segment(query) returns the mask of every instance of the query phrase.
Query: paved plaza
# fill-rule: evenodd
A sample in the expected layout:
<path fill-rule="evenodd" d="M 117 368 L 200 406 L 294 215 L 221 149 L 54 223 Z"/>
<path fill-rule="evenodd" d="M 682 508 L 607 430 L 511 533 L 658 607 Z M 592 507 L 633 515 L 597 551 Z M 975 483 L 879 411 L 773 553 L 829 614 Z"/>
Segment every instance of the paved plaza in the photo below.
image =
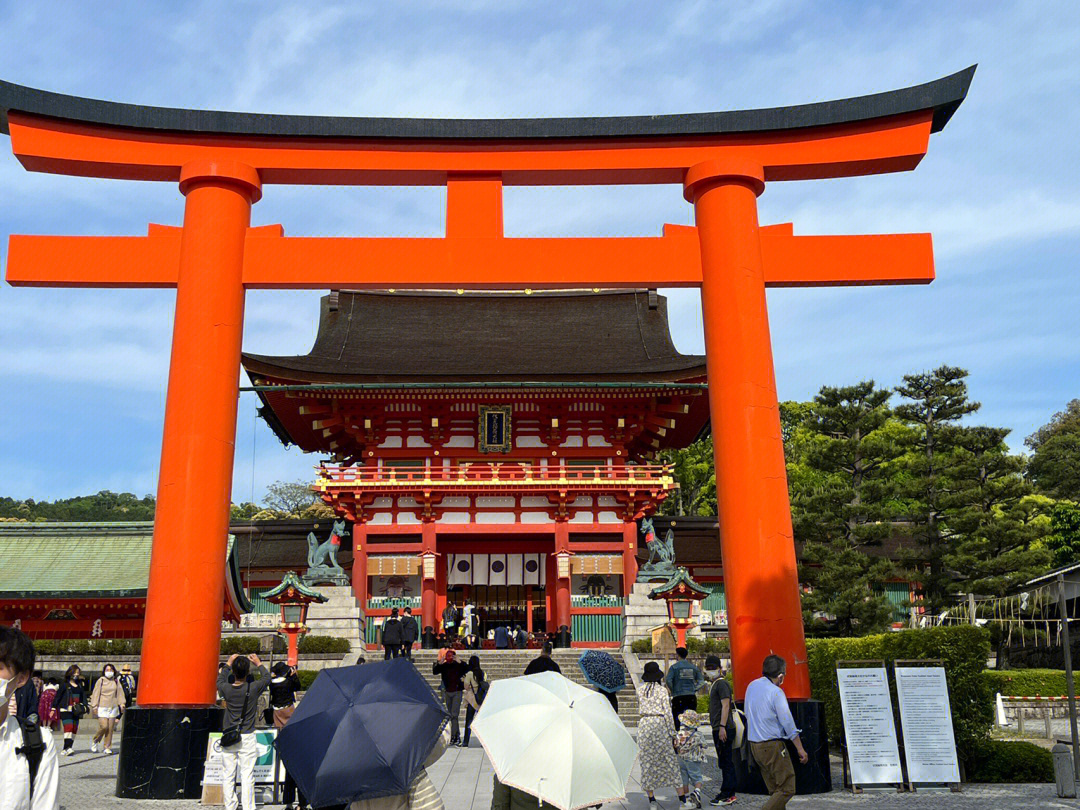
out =
<path fill-rule="evenodd" d="M 965 785 L 962 793 L 872 794 L 855 795 L 835 789 L 831 794 L 796 798 L 788 806 L 794 810 L 802 808 L 867 807 L 877 810 L 913 810 L 919 808 L 955 808 L 959 810 L 1035 810 L 1080 807 L 1080 801 L 1057 799 L 1053 785 Z M 106 808 L 166 808 L 178 810 L 200 807 L 198 801 L 141 801 L 121 800 L 113 796 L 117 757 L 88 754 L 89 738 L 80 734 L 77 756 L 61 759 L 61 806 L 66 810 L 102 810 Z M 447 810 L 489 810 L 492 791 L 492 769 L 476 740 L 469 749 L 450 749 L 429 772 L 443 798 Z M 604 810 L 646 810 L 647 802 L 638 782 L 639 773 L 636 765 L 631 777 L 628 799 L 624 802 L 606 805 Z M 673 790 L 657 792 L 661 810 L 678 810 L 680 806 Z M 740 795 L 736 808 L 756 809 L 763 805 L 765 797 Z M 703 792 L 710 798 L 715 794 L 715 781 L 706 781 Z M 834 759 L 833 785 L 840 785 L 839 762 Z M 706 778 L 717 776 L 714 759 L 706 767 Z"/>

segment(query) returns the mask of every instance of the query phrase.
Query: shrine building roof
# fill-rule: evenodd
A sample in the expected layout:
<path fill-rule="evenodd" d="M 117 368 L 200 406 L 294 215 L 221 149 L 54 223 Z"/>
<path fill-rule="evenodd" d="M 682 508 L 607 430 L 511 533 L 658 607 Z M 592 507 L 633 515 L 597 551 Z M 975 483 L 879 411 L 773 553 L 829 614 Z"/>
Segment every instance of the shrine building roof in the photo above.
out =
<path fill-rule="evenodd" d="M 666 297 L 650 290 L 612 290 L 608 291 L 520 292 L 342 292 L 323 296 L 318 334 L 309 354 L 294 356 L 243 355 L 244 365 L 252 379 L 268 377 L 276 380 L 314 383 L 503 382 L 643 382 L 704 381 L 705 357 L 678 353 L 670 336 Z"/>
<path fill-rule="evenodd" d="M 33 523 L 0 522 L 0 599 L 107 598 L 146 597 L 154 523 L 146 521 L 127 522 Z M 252 607 L 242 586 L 234 541 L 230 535 L 227 559 L 227 595 L 234 615 L 251 612 Z"/>

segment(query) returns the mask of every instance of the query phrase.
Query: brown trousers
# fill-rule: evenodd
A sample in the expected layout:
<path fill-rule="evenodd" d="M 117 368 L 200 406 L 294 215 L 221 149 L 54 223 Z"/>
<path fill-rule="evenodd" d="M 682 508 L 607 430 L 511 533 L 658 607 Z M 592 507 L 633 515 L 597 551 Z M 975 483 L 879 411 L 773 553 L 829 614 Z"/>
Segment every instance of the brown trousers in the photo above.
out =
<path fill-rule="evenodd" d="M 785 742 L 778 740 L 764 742 L 750 742 L 753 757 L 760 767 L 770 797 L 761 810 L 783 810 L 795 794 L 796 786 L 794 769 Z"/>

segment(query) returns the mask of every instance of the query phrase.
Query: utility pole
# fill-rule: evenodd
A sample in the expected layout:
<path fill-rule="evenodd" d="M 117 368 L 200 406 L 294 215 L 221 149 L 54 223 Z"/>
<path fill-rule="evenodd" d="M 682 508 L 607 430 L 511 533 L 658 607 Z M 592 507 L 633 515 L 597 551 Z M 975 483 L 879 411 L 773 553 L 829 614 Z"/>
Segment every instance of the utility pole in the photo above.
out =
<path fill-rule="evenodd" d="M 1066 675 L 1070 725 L 1074 770 L 1074 779 L 1080 782 L 1080 738 L 1078 734 L 1075 691 L 1071 647 L 1064 578 L 1063 574 L 1057 574 L 1059 615 L 1061 624 L 1065 671 Z"/>

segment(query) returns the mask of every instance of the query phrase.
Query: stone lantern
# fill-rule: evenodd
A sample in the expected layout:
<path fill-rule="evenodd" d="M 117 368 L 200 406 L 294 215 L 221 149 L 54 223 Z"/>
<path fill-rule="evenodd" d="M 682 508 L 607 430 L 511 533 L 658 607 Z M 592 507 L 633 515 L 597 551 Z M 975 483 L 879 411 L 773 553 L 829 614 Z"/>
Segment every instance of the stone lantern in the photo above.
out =
<path fill-rule="evenodd" d="M 286 636 L 288 643 L 287 663 L 295 668 L 298 664 L 298 642 L 299 636 L 308 632 L 306 624 L 308 605 L 314 602 L 320 603 L 328 601 L 327 597 L 302 582 L 295 572 L 288 571 L 278 586 L 261 594 L 267 601 L 280 606 L 281 612 L 281 622 L 278 629 Z"/>
<path fill-rule="evenodd" d="M 664 599 L 667 604 L 670 626 L 675 630 L 678 646 L 686 647 L 686 631 L 693 627 L 694 603 L 704 600 L 710 593 L 692 579 L 685 567 L 679 567 L 672 577 L 649 593 L 649 599 Z"/>

